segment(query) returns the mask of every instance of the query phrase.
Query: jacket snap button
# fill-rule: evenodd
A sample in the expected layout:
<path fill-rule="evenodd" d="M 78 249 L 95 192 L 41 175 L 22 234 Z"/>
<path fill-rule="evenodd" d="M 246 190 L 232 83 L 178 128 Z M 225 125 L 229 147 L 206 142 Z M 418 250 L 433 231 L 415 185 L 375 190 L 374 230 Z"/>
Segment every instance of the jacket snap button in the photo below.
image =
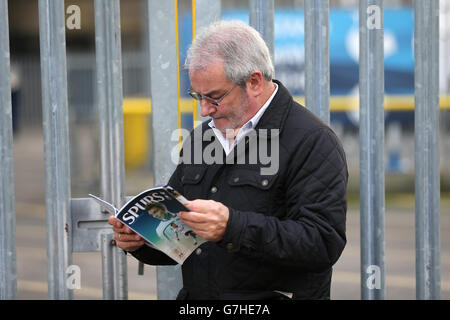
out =
<path fill-rule="evenodd" d="M 200 178 L 200 174 L 196 174 L 194 178 L 196 180 L 198 180 Z"/>
<path fill-rule="evenodd" d="M 267 186 L 268 185 L 268 181 L 269 180 L 265 179 L 261 182 L 262 186 Z"/>
<path fill-rule="evenodd" d="M 215 186 L 211 188 L 211 193 L 216 193 L 217 191 L 217 186 L 216 188 Z"/>
<path fill-rule="evenodd" d="M 197 254 L 195 255 L 200 255 L 202 253 L 202 249 L 201 248 L 197 248 L 195 252 Z"/>
<path fill-rule="evenodd" d="M 229 251 L 232 250 L 233 246 L 233 244 L 231 243 L 227 243 L 226 247 L 228 251 L 229 249 Z"/>
<path fill-rule="evenodd" d="M 239 181 L 239 177 L 236 177 L 232 180 L 236 183 Z"/>

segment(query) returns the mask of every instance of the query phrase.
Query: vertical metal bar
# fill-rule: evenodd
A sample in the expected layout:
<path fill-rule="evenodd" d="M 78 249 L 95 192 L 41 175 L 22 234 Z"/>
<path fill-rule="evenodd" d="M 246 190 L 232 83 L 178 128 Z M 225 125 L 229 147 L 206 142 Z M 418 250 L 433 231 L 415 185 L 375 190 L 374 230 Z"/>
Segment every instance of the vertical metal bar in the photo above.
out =
<path fill-rule="evenodd" d="M 208 26 L 215 21 L 220 20 L 221 16 L 221 0 L 213 0 L 215 1 L 207 0 L 193 0 L 193 31 L 194 35 L 198 35 L 202 29 Z M 193 121 L 204 121 L 208 119 L 208 117 L 201 117 L 201 107 L 198 101 L 194 100 L 196 108 L 196 117 Z"/>
<path fill-rule="evenodd" d="M 177 108 L 178 102 L 177 75 L 177 62 L 175 24 L 174 20 L 175 14 L 175 1 L 149 0 L 148 7 L 150 20 L 149 27 L 150 62 L 152 109 L 153 137 L 155 184 L 166 184 L 177 165 L 171 159 L 171 150 L 178 147 L 178 139 L 171 139 L 173 133 L 178 127 L 178 113 Z M 170 267 L 157 266 L 157 291 L 158 299 L 174 299 L 182 285 L 180 266 Z"/>
<path fill-rule="evenodd" d="M 102 272 L 103 300 L 110 300 L 114 299 L 114 276 L 113 269 L 114 271 L 113 262 L 113 243 L 112 245 L 113 237 L 113 233 L 103 233 L 100 235 L 100 239 L 102 258 Z"/>
<path fill-rule="evenodd" d="M 213 0 L 215 1 L 207 0 L 192 0 L 195 4 L 195 33 L 198 34 L 204 28 L 221 18 L 221 0 Z"/>
<path fill-rule="evenodd" d="M 252 27 L 259 31 L 267 45 L 273 62 L 274 60 L 274 0 L 249 0 L 249 22 Z"/>
<path fill-rule="evenodd" d="M 0 284 L 0 300 L 10 299 L 17 299 L 17 276 L 15 240 L 16 230 L 14 200 L 13 154 L 12 115 L 11 92 L 10 69 L 9 26 L 8 28 L 8 5 L 7 0 L 0 0 L 0 177 L 1 181 L 0 186 Z"/>
<path fill-rule="evenodd" d="M 65 30 L 65 14 L 63 1 L 39 0 L 40 49 L 41 63 L 43 122 L 45 162 L 46 192 L 47 259 L 48 263 L 48 293 L 50 299 L 73 299 L 73 292 L 66 287 L 66 271 L 72 260 L 72 226 L 70 212 L 70 169 L 68 119 L 68 109 Z"/>
<path fill-rule="evenodd" d="M 95 22 L 96 44 L 97 86 L 97 95 L 98 103 L 101 171 L 100 184 L 101 194 L 104 199 L 112 203 L 119 208 L 125 202 L 125 176 L 124 153 L 123 120 L 122 62 L 120 20 L 120 0 L 95 0 Z M 114 299 L 127 299 L 128 295 L 127 282 L 127 270 L 126 257 L 123 251 L 116 246 L 113 250 L 114 259 L 117 263 L 113 264 L 114 282 Z M 102 255 L 107 253 L 102 251 Z"/>
<path fill-rule="evenodd" d="M 361 227 L 360 231 L 361 239 L 361 293 L 362 299 L 385 299 L 385 192 L 384 169 L 384 36 L 383 0 L 361 0 L 359 6 L 360 46 L 359 63 L 360 113 L 360 197 Z"/>
<path fill-rule="evenodd" d="M 415 208 L 416 230 L 416 299 L 440 299 L 440 293 L 440 179 L 439 118 L 439 0 L 414 0 L 415 31 L 414 40 L 415 68 Z"/>
<path fill-rule="evenodd" d="M 330 89 L 330 70 L 329 47 L 329 0 L 305 0 L 305 76 L 306 80 L 305 87 L 305 98 L 306 106 L 316 114 L 323 121 L 329 125 L 330 119 L 329 103 Z"/>

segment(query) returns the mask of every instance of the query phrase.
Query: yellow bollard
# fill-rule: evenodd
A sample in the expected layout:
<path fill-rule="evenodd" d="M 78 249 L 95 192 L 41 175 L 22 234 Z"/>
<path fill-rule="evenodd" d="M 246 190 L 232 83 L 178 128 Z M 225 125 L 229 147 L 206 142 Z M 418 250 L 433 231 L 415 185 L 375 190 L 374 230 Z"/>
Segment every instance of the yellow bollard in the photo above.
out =
<path fill-rule="evenodd" d="M 134 169 L 142 167 L 145 163 L 148 157 L 149 149 L 149 116 L 151 112 L 151 106 L 150 99 L 144 98 L 125 98 L 123 101 L 124 123 L 124 140 L 125 166 L 126 170 Z"/>

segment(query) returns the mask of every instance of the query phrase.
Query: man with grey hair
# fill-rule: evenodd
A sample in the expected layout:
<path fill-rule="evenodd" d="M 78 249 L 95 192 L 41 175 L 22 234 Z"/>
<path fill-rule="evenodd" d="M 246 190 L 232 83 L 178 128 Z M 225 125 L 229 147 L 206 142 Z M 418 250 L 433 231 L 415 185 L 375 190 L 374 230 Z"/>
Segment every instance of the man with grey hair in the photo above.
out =
<path fill-rule="evenodd" d="M 342 146 L 332 130 L 312 113 L 295 102 L 289 92 L 279 81 L 273 80 L 274 69 L 267 46 L 257 31 L 242 22 L 232 21 L 218 21 L 207 28 L 196 39 L 189 50 L 186 62 L 191 83 L 190 96 L 200 101 L 202 116 L 212 118 L 193 130 L 183 146 L 181 159 L 168 184 L 192 201 L 187 204 L 188 212 L 180 212 L 179 216 L 195 233 L 208 241 L 200 246 L 182 265 L 183 285 L 177 299 L 329 299 L 332 268 L 345 247 L 346 191 L 348 175 L 345 156 Z M 110 218 L 118 246 L 143 262 L 154 265 L 176 264 L 163 253 L 145 245 L 143 240 L 115 219 Z M 277 171 L 270 174 L 263 174 L 261 169 L 266 165 L 260 158 L 252 162 L 252 150 L 271 146 L 271 159 L 277 162 Z M 210 164 L 203 159 L 198 163 L 196 156 L 207 149 L 212 150 L 224 161 Z M 201 138 L 212 129 L 214 138 L 211 142 Z M 248 139 L 252 132 L 258 139 Z"/>

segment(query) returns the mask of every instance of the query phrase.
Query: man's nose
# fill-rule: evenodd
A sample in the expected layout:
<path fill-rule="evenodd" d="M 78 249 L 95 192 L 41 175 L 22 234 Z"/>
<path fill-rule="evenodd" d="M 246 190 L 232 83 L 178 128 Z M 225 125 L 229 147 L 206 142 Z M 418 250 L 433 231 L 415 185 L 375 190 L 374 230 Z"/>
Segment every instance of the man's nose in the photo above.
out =
<path fill-rule="evenodd" d="M 201 112 L 201 116 L 204 117 L 208 116 L 213 112 L 214 112 L 216 108 L 213 104 L 209 102 L 205 99 L 201 99 L 203 100 L 200 100 Z"/>

